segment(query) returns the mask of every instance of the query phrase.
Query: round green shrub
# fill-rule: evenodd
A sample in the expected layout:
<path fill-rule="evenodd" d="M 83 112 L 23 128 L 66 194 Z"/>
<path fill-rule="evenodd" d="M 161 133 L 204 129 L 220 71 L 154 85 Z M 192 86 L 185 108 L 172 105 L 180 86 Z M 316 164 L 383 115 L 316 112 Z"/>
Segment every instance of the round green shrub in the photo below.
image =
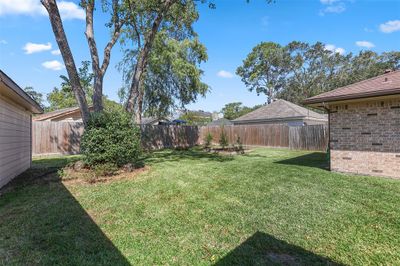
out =
<path fill-rule="evenodd" d="M 113 164 L 119 167 L 129 163 L 136 164 L 141 153 L 140 132 L 140 128 L 132 124 L 129 114 L 121 112 L 100 112 L 91 114 L 91 116 L 85 129 L 81 142 L 81 153 L 84 155 L 83 162 L 91 167 L 102 164 Z"/>

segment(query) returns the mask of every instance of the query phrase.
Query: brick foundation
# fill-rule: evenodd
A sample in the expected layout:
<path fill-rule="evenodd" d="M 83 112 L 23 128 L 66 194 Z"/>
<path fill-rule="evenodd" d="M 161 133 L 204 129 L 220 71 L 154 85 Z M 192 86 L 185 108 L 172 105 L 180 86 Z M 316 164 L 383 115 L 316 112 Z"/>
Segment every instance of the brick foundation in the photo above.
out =
<path fill-rule="evenodd" d="M 400 153 L 371 152 L 367 151 L 351 151 L 331 150 L 331 170 L 334 171 L 352 173 L 369 175 L 380 176 L 385 176 L 395 178 L 400 178 Z"/>

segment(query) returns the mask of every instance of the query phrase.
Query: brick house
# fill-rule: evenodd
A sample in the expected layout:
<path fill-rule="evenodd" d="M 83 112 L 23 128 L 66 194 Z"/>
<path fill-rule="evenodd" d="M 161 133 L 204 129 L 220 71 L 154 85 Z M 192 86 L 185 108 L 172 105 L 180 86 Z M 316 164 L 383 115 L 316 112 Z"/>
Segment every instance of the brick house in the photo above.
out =
<path fill-rule="evenodd" d="M 306 99 L 305 104 L 327 110 L 329 114 L 330 162 L 331 171 L 346 172 L 400 178 L 400 70 L 389 72 L 382 75 L 346 86 Z"/>

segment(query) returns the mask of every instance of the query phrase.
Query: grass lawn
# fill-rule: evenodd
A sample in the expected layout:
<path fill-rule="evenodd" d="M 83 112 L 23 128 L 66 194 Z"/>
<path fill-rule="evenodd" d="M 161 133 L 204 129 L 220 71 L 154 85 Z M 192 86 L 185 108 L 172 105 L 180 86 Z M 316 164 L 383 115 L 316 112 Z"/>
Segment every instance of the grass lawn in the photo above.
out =
<path fill-rule="evenodd" d="M 222 156 L 207 154 L 197 150 L 183 151 L 166 150 L 155 153 L 145 159 L 150 170 L 139 174 L 134 178 L 104 183 L 61 182 L 57 177 L 57 169 L 77 157 L 42 159 L 34 161 L 34 167 L 17 180 L 0 197 L 0 264 L 39 265 L 160 265 L 210 265 L 264 265 L 268 264 L 301 265 L 319 264 L 326 265 L 344 264 L 359 265 L 400 265 L 400 181 L 374 177 L 355 176 L 332 173 L 325 170 L 325 154 L 260 148 L 242 156 Z"/>

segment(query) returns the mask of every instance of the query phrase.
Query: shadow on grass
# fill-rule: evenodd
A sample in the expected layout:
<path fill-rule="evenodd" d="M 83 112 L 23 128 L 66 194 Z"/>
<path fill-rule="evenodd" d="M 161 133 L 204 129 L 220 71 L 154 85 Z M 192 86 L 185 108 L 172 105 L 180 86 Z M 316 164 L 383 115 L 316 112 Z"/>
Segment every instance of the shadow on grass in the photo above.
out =
<path fill-rule="evenodd" d="M 61 182 L 57 171 L 71 161 L 71 158 L 57 158 L 55 159 L 44 159 L 36 161 L 32 168 L 15 179 L 5 189 L 0 197 L 0 264 L 5 265 L 118 265 L 131 265 L 96 224 L 75 198 Z"/>
<path fill-rule="evenodd" d="M 303 166 L 318 168 L 326 170 L 329 170 L 329 161 L 328 161 L 326 153 L 318 152 L 315 152 L 307 154 L 300 156 L 291 158 L 275 162 L 275 163 L 280 164 L 290 165 Z"/>
<path fill-rule="evenodd" d="M 302 248 L 285 242 L 265 233 L 258 231 L 236 248 L 229 253 L 215 264 L 216 266 L 229 265 L 343 265 L 338 263 L 337 263 L 330 259 L 313 253 Z"/>
<path fill-rule="evenodd" d="M 221 162 L 225 162 L 234 160 L 233 156 L 229 155 L 221 155 L 217 153 L 209 152 L 204 151 L 196 147 L 197 148 L 192 148 L 185 150 L 167 149 L 159 151 L 154 151 L 146 155 L 143 159 L 145 163 L 150 163 L 152 164 L 166 162 L 177 162 L 183 160 L 205 160 Z"/>

